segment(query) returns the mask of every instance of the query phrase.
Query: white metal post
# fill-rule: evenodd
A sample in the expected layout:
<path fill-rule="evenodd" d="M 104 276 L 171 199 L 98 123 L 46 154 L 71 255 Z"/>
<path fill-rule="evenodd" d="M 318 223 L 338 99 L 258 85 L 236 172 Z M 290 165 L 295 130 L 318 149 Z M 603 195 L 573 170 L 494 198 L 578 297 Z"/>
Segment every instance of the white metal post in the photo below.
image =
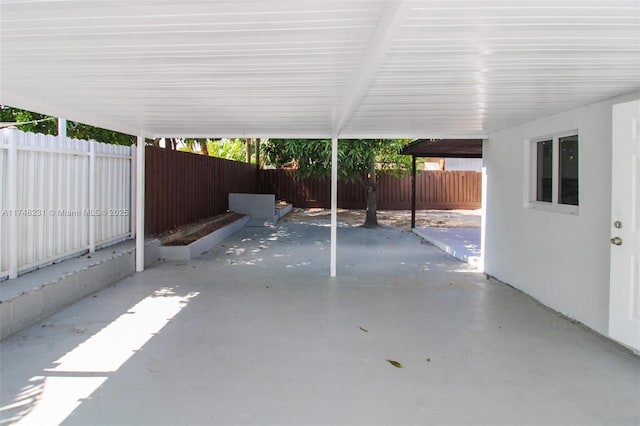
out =
<path fill-rule="evenodd" d="M 144 207 L 145 197 L 145 138 L 142 136 L 138 136 L 137 141 L 136 172 L 136 271 L 140 272 L 144 270 L 144 221 L 145 211 Z"/>
<path fill-rule="evenodd" d="M 7 188 L 7 208 L 10 213 L 7 218 L 7 246 L 9 279 L 13 279 L 17 277 L 18 267 L 18 247 L 17 224 L 17 185 L 18 181 L 17 176 L 17 155 L 16 134 L 16 130 L 9 130 L 8 149 L 8 158 L 7 171 L 8 177 Z"/>
<path fill-rule="evenodd" d="M 481 262 L 480 267 L 482 272 L 484 272 L 485 266 L 484 267 L 485 252 L 486 230 L 487 201 L 487 168 L 483 164 L 482 171 L 481 206 L 481 237 L 480 250 Z"/>
<path fill-rule="evenodd" d="M 331 183 L 331 244 L 330 277 L 336 277 L 337 246 L 337 188 L 338 166 L 338 141 L 337 137 L 332 137 Z"/>
<path fill-rule="evenodd" d="M 67 120 L 63 118 L 58 118 L 58 137 L 61 138 L 66 138 L 67 136 Z"/>
<path fill-rule="evenodd" d="M 88 216 L 89 224 L 89 252 L 91 253 L 95 252 L 95 232 L 96 216 L 94 213 L 96 209 L 95 201 L 96 197 L 96 151 L 95 153 L 96 143 L 94 140 L 89 140 L 89 209 L 90 212 Z"/>
<path fill-rule="evenodd" d="M 135 145 L 130 148 L 130 174 L 129 172 L 130 184 L 130 238 L 135 238 L 136 220 L 137 222 L 136 209 L 136 190 L 137 192 L 136 177 L 137 176 L 136 169 L 137 156 L 136 154 L 137 150 L 137 146 Z"/>

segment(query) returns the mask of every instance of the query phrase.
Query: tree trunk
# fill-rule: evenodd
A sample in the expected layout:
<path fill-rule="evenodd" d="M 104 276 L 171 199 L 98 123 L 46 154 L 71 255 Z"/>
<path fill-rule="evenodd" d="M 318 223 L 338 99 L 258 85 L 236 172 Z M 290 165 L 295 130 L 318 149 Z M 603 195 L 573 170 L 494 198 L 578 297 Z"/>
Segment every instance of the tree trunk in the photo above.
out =
<path fill-rule="evenodd" d="M 366 217 L 364 227 L 375 227 L 378 225 L 377 218 L 377 180 L 375 166 L 375 154 L 372 152 L 370 160 L 369 172 L 367 178 L 366 186 L 367 190 L 367 204 Z"/>
<path fill-rule="evenodd" d="M 206 140 L 201 140 L 199 143 L 201 154 L 205 156 L 209 156 L 209 154 L 207 144 L 207 140 L 205 139 Z"/>
<path fill-rule="evenodd" d="M 260 171 L 261 167 L 260 150 L 261 138 L 257 138 L 256 140 L 255 147 L 256 169 L 256 191 L 259 191 L 260 185 L 260 180 L 261 176 Z"/>

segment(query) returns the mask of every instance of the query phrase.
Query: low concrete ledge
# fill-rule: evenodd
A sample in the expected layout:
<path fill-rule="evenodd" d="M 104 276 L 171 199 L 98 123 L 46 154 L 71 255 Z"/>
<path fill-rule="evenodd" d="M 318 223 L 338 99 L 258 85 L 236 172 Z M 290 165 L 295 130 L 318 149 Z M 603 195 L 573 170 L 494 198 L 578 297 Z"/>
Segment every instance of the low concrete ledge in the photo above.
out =
<path fill-rule="evenodd" d="M 276 210 L 279 218 L 281 218 L 292 211 L 293 207 L 293 205 L 288 203 L 282 206 L 276 207 Z"/>
<path fill-rule="evenodd" d="M 423 239 L 450 255 L 458 259 L 471 265 L 479 270 L 483 270 L 483 262 L 480 251 L 480 229 L 474 228 L 414 228 L 412 231 Z"/>
<path fill-rule="evenodd" d="M 275 194 L 260 194 L 238 193 L 229 193 L 229 210 L 237 213 L 249 215 L 250 219 L 246 226 L 253 227 L 274 226 L 279 219 L 290 212 L 293 208 L 292 204 L 276 205 Z"/>
<path fill-rule="evenodd" d="M 130 240 L 99 250 L 92 254 L 74 258 L 28 273 L 17 278 L 0 283 L 0 340 L 22 329 L 39 321 L 72 303 L 122 279 L 135 272 L 135 241 Z M 145 242 L 145 265 L 149 265 L 157 261 L 157 248 L 160 242 L 154 238 Z"/>
<path fill-rule="evenodd" d="M 283 217 L 290 212 L 293 208 L 292 204 L 287 204 L 274 208 L 274 213 L 273 217 L 268 219 L 260 218 L 251 218 L 247 224 L 248 227 L 266 227 L 273 226 L 277 223 L 279 219 Z"/>
<path fill-rule="evenodd" d="M 165 260 L 171 260 L 175 261 L 186 260 L 191 260 L 202 255 L 204 253 L 238 231 L 246 225 L 250 219 L 249 216 L 245 216 L 217 230 L 210 233 L 188 245 L 175 245 L 159 246 L 157 252 L 159 257 Z"/>

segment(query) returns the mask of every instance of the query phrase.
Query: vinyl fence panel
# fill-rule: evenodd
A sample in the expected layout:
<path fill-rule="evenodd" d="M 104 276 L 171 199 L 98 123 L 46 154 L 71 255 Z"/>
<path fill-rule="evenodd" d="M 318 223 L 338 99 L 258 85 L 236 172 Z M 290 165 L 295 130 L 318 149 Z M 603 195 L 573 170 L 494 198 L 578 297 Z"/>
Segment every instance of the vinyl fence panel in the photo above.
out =
<path fill-rule="evenodd" d="M 0 135 L 0 277 L 15 278 L 17 274 L 110 244 L 130 237 L 131 163 L 131 147 L 24 132 L 14 129 L 2 129 Z"/>

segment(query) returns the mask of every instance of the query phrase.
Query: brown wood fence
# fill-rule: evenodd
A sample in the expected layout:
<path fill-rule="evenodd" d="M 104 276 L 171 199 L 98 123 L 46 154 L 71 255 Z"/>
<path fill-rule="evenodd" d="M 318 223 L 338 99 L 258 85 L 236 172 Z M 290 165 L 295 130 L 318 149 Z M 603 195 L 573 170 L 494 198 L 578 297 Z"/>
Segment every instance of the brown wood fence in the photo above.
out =
<path fill-rule="evenodd" d="M 155 234 L 178 226 L 222 213 L 228 210 L 228 192 L 256 192 L 256 172 L 255 165 L 216 158 L 153 147 L 146 147 L 145 176 L 146 181 L 145 196 L 145 230 L 147 234 Z"/>
<path fill-rule="evenodd" d="M 297 207 L 330 207 L 330 179 L 300 179 L 293 170 L 260 170 L 260 182 L 258 188 L 255 165 L 152 147 L 146 147 L 145 225 L 147 234 L 154 234 L 225 212 L 228 208 L 228 193 L 233 192 L 249 192 L 274 193 L 277 199 L 285 200 Z M 416 188 L 416 208 L 421 209 L 474 209 L 481 207 L 481 176 L 480 172 L 460 171 L 427 171 L 417 175 Z M 378 181 L 378 208 L 384 210 L 407 210 L 411 208 L 411 177 L 397 178 L 383 174 Z M 366 193 L 363 185 L 357 182 L 350 183 L 339 181 L 338 192 L 338 207 L 352 209 L 364 209 L 366 205 Z"/>
<path fill-rule="evenodd" d="M 307 208 L 317 207 L 330 208 L 330 182 L 329 178 L 321 179 L 310 178 L 306 179 L 298 177 L 295 170 L 288 170 L 279 169 L 275 170 L 261 170 L 259 190 L 262 193 L 275 193 L 276 199 L 285 200 L 296 207 Z M 357 182 L 349 183 L 338 180 L 338 208 L 355 209 L 362 209 L 366 204 L 366 194 L 363 185 Z"/>
<path fill-rule="evenodd" d="M 416 176 L 416 209 L 476 209 L 481 207 L 481 173 L 470 171 L 425 171 Z M 330 207 L 330 179 L 300 179 L 293 170 L 261 170 L 259 191 L 263 193 L 274 193 L 277 199 L 285 200 L 297 207 Z M 378 208 L 382 210 L 407 210 L 411 208 L 411 176 L 397 178 L 383 174 L 378 181 Z M 349 183 L 338 181 L 338 207 L 343 208 L 364 209 L 366 205 L 366 191 L 360 183 Z"/>
<path fill-rule="evenodd" d="M 482 182 L 481 173 L 472 171 L 426 171 L 416 175 L 416 209 L 477 209 L 481 207 Z M 411 177 L 396 178 L 389 176 L 382 176 L 379 183 L 378 192 L 378 209 L 401 210 L 411 209 Z"/>

